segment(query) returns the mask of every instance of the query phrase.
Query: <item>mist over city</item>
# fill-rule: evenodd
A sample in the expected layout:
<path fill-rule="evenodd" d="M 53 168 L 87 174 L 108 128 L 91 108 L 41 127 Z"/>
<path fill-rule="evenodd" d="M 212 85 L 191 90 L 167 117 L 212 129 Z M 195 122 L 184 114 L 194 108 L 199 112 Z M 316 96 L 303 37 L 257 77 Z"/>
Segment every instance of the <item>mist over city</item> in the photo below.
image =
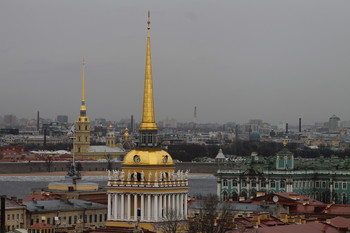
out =
<path fill-rule="evenodd" d="M 0 3 L 0 207 L 0 233 L 266 233 L 287 232 L 344 233 L 350 230 L 350 111 L 348 107 L 350 76 L 350 2 L 317 0 L 213 1 L 206 0 L 152 1 L 35 0 L 31 1 L 6 0 Z"/>

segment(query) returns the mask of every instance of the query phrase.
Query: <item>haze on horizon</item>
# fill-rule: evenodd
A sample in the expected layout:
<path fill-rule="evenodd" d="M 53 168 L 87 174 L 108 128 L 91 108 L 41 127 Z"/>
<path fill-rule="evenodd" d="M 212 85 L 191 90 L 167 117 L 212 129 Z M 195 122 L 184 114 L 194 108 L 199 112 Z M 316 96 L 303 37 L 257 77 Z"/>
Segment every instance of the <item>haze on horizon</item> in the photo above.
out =
<path fill-rule="evenodd" d="M 243 123 L 251 119 L 260 119 L 275 124 L 281 121 L 296 125 L 300 116 L 306 125 L 318 121 L 327 121 L 332 114 L 336 114 L 343 120 L 350 120 L 349 102 L 350 98 L 350 1 L 304 0 L 282 1 L 277 0 L 227 1 L 193 0 L 164 1 L 160 0 L 147 1 L 81 0 L 72 1 L 66 0 L 54 1 L 34 0 L 30 1 L 6 0 L 0 3 L 0 81 L 0 115 L 13 113 L 19 117 L 34 118 L 39 110 L 42 117 L 54 118 L 58 115 L 68 115 L 72 122 L 79 114 L 82 57 L 86 59 L 86 97 L 87 113 L 90 118 L 103 117 L 111 121 L 129 117 L 132 113 L 138 121 L 141 117 L 146 43 L 146 31 L 147 11 L 151 9 L 151 38 L 156 121 L 169 117 L 182 121 L 193 121 L 193 107 L 197 105 L 199 122 L 216 122 L 221 123 L 233 121 Z"/>

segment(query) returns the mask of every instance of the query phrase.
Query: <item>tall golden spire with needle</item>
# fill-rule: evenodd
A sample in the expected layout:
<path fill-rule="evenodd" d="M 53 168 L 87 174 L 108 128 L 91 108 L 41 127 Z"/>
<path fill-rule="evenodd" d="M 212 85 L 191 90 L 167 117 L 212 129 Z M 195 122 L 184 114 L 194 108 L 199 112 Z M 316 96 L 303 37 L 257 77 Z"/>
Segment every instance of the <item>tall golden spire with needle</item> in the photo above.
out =
<path fill-rule="evenodd" d="M 83 57 L 82 70 L 82 85 L 81 100 L 80 115 L 82 116 L 86 116 L 86 112 L 85 99 L 85 62 Z"/>
<path fill-rule="evenodd" d="M 139 130 L 157 130 L 158 128 L 155 122 L 154 111 L 153 89 L 152 78 L 152 72 L 151 55 L 150 34 L 150 11 L 148 11 L 148 18 L 147 25 L 148 23 L 147 30 L 148 28 L 147 39 L 146 60 L 145 72 L 144 91 L 143 111 L 142 120 Z"/>

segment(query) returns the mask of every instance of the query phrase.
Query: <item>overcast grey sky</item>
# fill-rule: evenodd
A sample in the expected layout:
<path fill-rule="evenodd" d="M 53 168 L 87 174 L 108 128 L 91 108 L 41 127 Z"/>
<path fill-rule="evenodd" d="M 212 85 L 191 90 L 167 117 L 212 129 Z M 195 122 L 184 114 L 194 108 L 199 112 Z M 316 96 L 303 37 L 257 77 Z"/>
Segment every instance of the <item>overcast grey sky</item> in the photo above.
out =
<path fill-rule="evenodd" d="M 193 108 L 197 105 L 199 122 L 216 122 L 221 123 L 232 121 L 243 123 L 251 119 L 262 119 L 267 122 L 276 124 L 281 121 L 296 124 L 300 116 L 305 124 L 317 121 L 327 121 L 332 114 L 336 114 L 343 120 L 350 120 L 350 1 L 326 0 L 231 0 L 227 1 L 201 0 L 152 1 L 80 0 L 33 0 L 29 1 L 3 0 L 0 4 L 0 116 L 11 112 L 19 117 L 35 118 L 38 109 L 43 117 L 55 118 L 59 114 L 67 114 L 71 121 L 79 115 L 82 56 L 86 61 L 86 102 L 89 118 L 104 117 L 110 120 L 128 118 L 133 113 L 138 121 L 141 117 L 145 59 L 147 10 L 151 10 L 151 34 L 156 120 L 161 120 L 167 117 L 183 121 L 193 121 Z"/>

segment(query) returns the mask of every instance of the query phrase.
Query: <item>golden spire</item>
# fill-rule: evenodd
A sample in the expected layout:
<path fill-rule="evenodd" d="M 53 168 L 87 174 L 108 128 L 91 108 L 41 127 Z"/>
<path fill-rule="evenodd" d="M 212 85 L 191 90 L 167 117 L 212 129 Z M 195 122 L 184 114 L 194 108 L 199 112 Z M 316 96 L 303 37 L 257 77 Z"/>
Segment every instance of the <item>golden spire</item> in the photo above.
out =
<path fill-rule="evenodd" d="M 82 113 L 79 115 L 84 115 L 84 117 L 86 113 L 85 98 L 85 62 L 83 57 L 82 70 L 82 82 L 81 103 L 80 112 Z"/>
<path fill-rule="evenodd" d="M 154 113 L 153 87 L 152 80 L 152 73 L 151 56 L 150 35 L 150 11 L 148 11 L 148 18 L 147 25 L 148 23 L 147 30 L 148 28 L 147 39 L 146 60 L 145 74 L 144 89 L 144 95 L 143 110 L 142 121 L 139 129 L 142 130 L 158 130 L 157 126 L 155 122 Z"/>

